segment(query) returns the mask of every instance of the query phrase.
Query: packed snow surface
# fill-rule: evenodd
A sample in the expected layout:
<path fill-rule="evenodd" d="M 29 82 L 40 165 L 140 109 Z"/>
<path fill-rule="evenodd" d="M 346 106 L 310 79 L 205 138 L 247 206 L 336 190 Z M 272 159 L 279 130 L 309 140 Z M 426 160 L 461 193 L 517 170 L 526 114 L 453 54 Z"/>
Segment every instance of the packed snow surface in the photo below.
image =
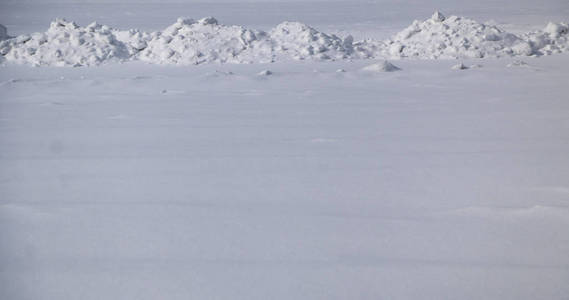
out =
<path fill-rule="evenodd" d="M 569 48 L 568 25 L 564 23 L 550 23 L 542 30 L 518 35 L 507 32 L 495 26 L 456 16 L 446 17 L 438 11 L 432 17 L 424 21 L 414 21 L 411 25 L 387 40 L 374 40 L 370 39 L 354 42 L 352 36 L 341 37 L 321 32 L 305 24 L 297 22 L 283 22 L 268 32 L 219 24 L 215 18 L 209 17 L 197 21 L 181 18 L 164 30 L 150 33 L 132 29 L 125 31 L 94 23 L 85 27 L 60 19 L 53 21 L 46 33 L 37 33 L 10 38 L 4 26 L 0 28 L 0 52 L 6 61 L 36 65 L 72 66 L 95 65 L 110 61 L 140 60 L 158 64 L 197 64 L 213 62 L 224 63 L 265 63 L 280 60 L 334 60 L 360 58 L 391 59 L 407 58 L 428 59 L 440 59 L 528 56 L 539 56 L 565 52 Z"/>

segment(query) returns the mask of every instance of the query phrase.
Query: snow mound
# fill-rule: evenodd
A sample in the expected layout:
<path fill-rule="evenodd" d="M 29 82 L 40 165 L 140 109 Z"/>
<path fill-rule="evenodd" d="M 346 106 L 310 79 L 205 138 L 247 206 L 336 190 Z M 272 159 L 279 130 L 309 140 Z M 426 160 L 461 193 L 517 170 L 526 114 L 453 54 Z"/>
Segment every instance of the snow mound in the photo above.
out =
<path fill-rule="evenodd" d="M 256 74 L 259 76 L 270 76 L 274 73 L 272 71 L 268 70 L 264 70 Z"/>
<path fill-rule="evenodd" d="M 334 35 L 328 35 L 318 31 L 313 28 L 301 23 L 295 22 L 283 22 L 270 31 L 270 38 L 273 45 L 274 52 L 277 57 L 286 57 L 301 60 L 310 58 L 323 60 L 332 59 L 343 59 L 348 57 L 351 51 L 352 39 L 350 35 L 346 39 L 342 39 Z"/>
<path fill-rule="evenodd" d="M 370 65 L 363 68 L 362 69 L 363 71 L 370 72 L 392 72 L 401 70 L 400 68 L 387 61 L 382 61 L 382 62 L 375 64 Z"/>
<path fill-rule="evenodd" d="M 389 40 L 385 41 L 386 48 L 384 56 L 401 58 L 406 57 L 411 58 L 432 59 L 447 58 L 445 59 L 497 57 L 519 55 L 529 55 L 534 54 L 531 45 L 526 41 L 513 34 L 505 32 L 494 26 L 483 24 L 470 19 L 453 16 L 446 18 L 438 11 L 431 18 L 421 22 L 415 21 L 408 27 L 397 34 Z"/>
<path fill-rule="evenodd" d="M 196 21 L 189 19 L 181 19 L 161 32 L 152 33 L 145 43 L 146 47 L 137 54 L 138 59 L 154 63 L 165 64 L 197 64 L 209 62 L 236 63 L 271 62 L 271 49 L 261 41 L 266 38 L 266 34 L 258 31 L 249 30 L 239 26 L 227 26 L 218 24 L 216 19 L 210 17 Z"/>
<path fill-rule="evenodd" d="M 126 45 L 117 40 L 112 29 L 106 26 L 93 23 L 85 27 L 81 27 L 72 22 L 68 22 L 63 19 L 54 20 L 46 32 L 20 36 L 0 42 L 0 53 L 6 60 L 18 63 L 25 63 L 35 65 L 74 66 L 96 65 L 111 60 L 121 60 L 128 59 L 130 55 Z"/>
<path fill-rule="evenodd" d="M 451 67 L 451 69 L 456 70 L 466 70 L 470 68 L 468 67 L 462 63 L 458 63 L 460 64 L 457 64 Z"/>
<path fill-rule="evenodd" d="M 534 32 L 527 33 L 522 37 L 529 42 L 536 55 L 548 55 L 566 52 L 569 50 L 569 25 L 565 23 L 552 23 L 550 22 L 543 30 Z"/>

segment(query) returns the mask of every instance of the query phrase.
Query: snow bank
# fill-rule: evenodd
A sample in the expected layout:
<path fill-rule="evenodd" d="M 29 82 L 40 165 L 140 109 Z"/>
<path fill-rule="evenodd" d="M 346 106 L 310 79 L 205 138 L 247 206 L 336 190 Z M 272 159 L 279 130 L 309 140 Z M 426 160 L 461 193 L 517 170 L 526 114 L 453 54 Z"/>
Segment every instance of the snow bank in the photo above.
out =
<path fill-rule="evenodd" d="M 568 25 L 564 23 L 550 23 L 542 30 L 519 35 L 506 32 L 495 26 L 456 16 L 446 17 L 438 11 L 432 17 L 424 21 L 414 21 L 411 25 L 387 40 L 366 40 L 354 42 L 351 36 L 343 38 L 321 32 L 305 24 L 294 22 L 284 22 L 267 32 L 219 24 L 217 20 L 211 17 L 195 21 L 191 19 L 182 19 L 161 31 L 148 33 L 136 30 L 121 31 L 94 23 L 84 27 L 59 19 L 54 21 L 46 32 L 20 36 L 12 38 L 7 35 L 6 28 L 0 25 L 0 53 L 3 59 L 10 62 L 38 65 L 71 66 L 95 65 L 110 61 L 140 60 L 160 64 L 240 63 L 266 63 L 278 60 L 333 60 L 358 58 L 389 59 L 414 58 L 421 59 L 450 59 L 549 55 L 569 51 Z"/>
<path fill-rule="evenodd" d="M 330 59 L 343 59 L 348 57 L 351 51 L 352 38 L 349 36 L 344 40 L 334 35 L 328 35 L 318 31 L 313 28 L 301 23 L 295 22 L 285 22 L 276 26 L 270 33 L 270 39 L 276 56 L 297 59 L 307 59 L 312 58 L 325 60 Z"/>
<path fill-rule="evenodd" d="M 149 40 L 145 41 L 148 46 L 137 55 L 138 59 L 154 63 L 181 64 L 198 64 L 208 62 L 235 63 L 263 63 L 272 62 L 278 59 L 316 59 L 320 60 L 329 59 L 341 59 L 347 57 L 348 51 L 344 46 L 344 40 L 333 35 L 329 36 L 301 23 L 293 22 L 283 22 L 269 32 L 251 30 L 238 26 L 230 26 L 220 25 L 215 18 L 210 17 L 196 21 L 189 19 L 181 19 L 161 32 L 151 34 Z"/>

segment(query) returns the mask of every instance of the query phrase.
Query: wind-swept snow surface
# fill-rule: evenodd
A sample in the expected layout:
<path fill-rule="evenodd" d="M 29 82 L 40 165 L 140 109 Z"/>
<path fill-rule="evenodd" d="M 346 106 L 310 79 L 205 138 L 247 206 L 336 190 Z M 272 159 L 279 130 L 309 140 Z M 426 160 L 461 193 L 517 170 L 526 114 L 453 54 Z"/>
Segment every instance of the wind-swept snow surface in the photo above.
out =
<path fill-rule="evenodd" d="M 13 300 L 108 299 L 410 299 L 564 300 L 569 293 L 569 131 L 566 83 L 569 60 L 565 54 L 540 58 L 525 58 L 525 67 L 505 67 L 513 60 L 483 60 L 484 67 L 452 70 L 455 61 L 400 60 L 395 63 L 401 70 L 392 73 L 388 62 L 368 66 L 370 61 L 315 63 L 273 63 L 268 71 L 265 65 L 209 65 L 167 68 L 136 62 L 92 68 L 34 68 L 4 65 L 0 82 L 0 298 Z M 465 67 L 481 60 L 464 60 Z"/>
<path fill-rule="evenodd" d="M 344 38 L 324 33 L 300 22 L 283 22 L 268 32 L 247 29 L 242 27 L 221 25 L 215 18 L 209 17 L 197 21 L 181 18 L 163 31 L 147 33 L 137 30 L 122 31 L 94 23 L 84 28 L 63 20 L 54 21 L 47 32 L 20 36 L 0 42 L 0 52 L 7 61 L 37 65 L 73 66 L 92 65 L 110 61 L 140 60 L 158 64 L 198 64 L 211 62 L 226 63 L 265 63 L 280 60 L 337 60 L 359 58 L 394 59 L 404 58 L 435 59 L 477 58 L 521 56 L 539 56 L 565 52 L 569 47 L 567 23 L 549 23 L 543 31 L 532 32 L 519 36 L 502 30 L 495 26 L 456 16 L 446 17 L 437 11 L 432 17 L 422 22 L 417 21 L 388 40 L 370 40 L 356 41 L 349 35 Z M 0 30 L 0 39 L 6 39 L 7 35 Z"/>

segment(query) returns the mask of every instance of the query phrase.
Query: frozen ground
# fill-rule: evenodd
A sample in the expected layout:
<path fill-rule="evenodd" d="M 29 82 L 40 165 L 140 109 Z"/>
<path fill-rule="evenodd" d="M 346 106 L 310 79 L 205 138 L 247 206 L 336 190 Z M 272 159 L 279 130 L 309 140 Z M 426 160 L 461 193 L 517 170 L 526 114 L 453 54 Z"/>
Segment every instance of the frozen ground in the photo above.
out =
<path fill-rule="evenodd" d="M 209 64 L 187 67 L 150 65 L 139 61 L 81 68 L 29 67 L 8 64 L 0 67 L 0 299 L 533 299 L 567 299 L 569 288 L 569 100 L 566 84 L 569 73 L 568 53 L 539 57 L 467 60 L 392 60 L 400 71 L 373 60 L 322 62 L 307 61 L 249 65 Z M 95 19 L 118 28 L 131 28 L 145 16 L 146 31 L 162 29 L 180 14 L 196 18 L 211 14 L 232 23 L 267 29 L 295 16 L 316 28 L 366 32 L 383 39 L 448 3 L 439 1 L 435 7 L 385 2 L 378 15 L 404 15 L 402 23 L 393 25 L 388 18 L 374 18 L 371 11 L 378 3 L 245 4 L 201 4 L 194 6 L 185 4 L 128 6 L 138 13 L 124 19 L 122 6 L 91 4 L 91 10 L 75 4 L 0 4 L 16 13 L 0 8 L 0 20 L 14 35 L 45 30 L 54 13 L 87 24 Z M 452 4 L 449 12 L 482 20 L 497 19 L 508 23 L 502 26 L 526 31 L 541 27 L 549 21 L 561 22 L 568 5 L 562 1 L 511 4 L 507 1 L 487 9 L 477 4 Z M 106 21 L 88 15 L 105 14 Z M 325 11 L 336 15 L 337 26 Z M 36 5 L 36 10 L 17 10 Z M 282 18 L 276 8 L 284 6 Z M 245 13 L 232 13 L 239 6 Z"/>

